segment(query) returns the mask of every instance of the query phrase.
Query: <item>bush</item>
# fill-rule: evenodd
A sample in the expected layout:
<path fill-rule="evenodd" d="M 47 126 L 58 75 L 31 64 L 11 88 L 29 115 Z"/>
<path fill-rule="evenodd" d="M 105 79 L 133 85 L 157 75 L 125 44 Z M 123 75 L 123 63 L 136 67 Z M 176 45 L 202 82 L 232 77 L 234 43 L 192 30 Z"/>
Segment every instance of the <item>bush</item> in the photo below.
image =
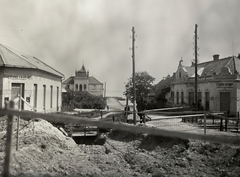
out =
<path fill-rule="evenodd" d="M 84 109 L 104 109 L 106 105 L 106 100 L 102 97 L 104 96 L 96 96 L 92 95 L 87 92 L 73 91 L 69 91 L 66 93 L 62 96 L 62 103 L 63 107 L 67 107 L 70 111 L 71 110 L 75 108 Z"/>

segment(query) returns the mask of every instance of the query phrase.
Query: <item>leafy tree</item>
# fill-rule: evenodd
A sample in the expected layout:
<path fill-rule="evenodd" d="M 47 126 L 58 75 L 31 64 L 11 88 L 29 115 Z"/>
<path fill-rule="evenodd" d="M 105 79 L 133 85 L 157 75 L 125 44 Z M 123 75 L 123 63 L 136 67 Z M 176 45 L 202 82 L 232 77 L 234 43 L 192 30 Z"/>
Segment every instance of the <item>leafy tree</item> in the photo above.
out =
<path fill-rule="evenodd" d="M 138 111 L 141 111 L 146 109 L 148 104 L 148 95 L 151 91 L 153 87 L 153 83 L 155 79 L 151 76 L 145 71 L 143 72 L 139 72 L 135 73 L 135 82 L 136 98 L 136 102 Z M 130 100 L 133 101 L 133 87 L 132 78 L 133 77 L 129 78 L 127 83 L 126 85 L 126 89 L 124 93 L 126 96 L 126 94 L 128 95 Z"/>
<path fill-rule="evenodd" d="M 101 96 L 95 96 L 88 93 L 89 92 L 71 91 L 70 90 L 66 92 L 68 93 L 63 94 L 62 101 L 63 102 L 63 106 L 66 106 L 67 104 L 68 109 L 80 108 L 83 109 L 101 109 L 105 108 L 106 104 L 106 100 Z"/>

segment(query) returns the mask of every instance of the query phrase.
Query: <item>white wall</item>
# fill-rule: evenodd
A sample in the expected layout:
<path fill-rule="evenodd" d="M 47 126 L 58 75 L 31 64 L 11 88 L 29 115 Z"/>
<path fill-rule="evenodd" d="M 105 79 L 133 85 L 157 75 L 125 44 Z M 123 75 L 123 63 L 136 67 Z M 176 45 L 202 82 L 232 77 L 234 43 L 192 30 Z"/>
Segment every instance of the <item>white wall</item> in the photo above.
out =
<path fill-rule="evenodd" d="M 232 87 L 220 87 L 216 84 L 220 82 L 221 81 L 215 82 L 199 82 L 198 85 L 198 92 L 202 92 L 202 103 L 201 103 L 205 111 L 205 103 L 206 99 L 205 96 L 205 92 L 209 92 L 210 102 L 210 108 L 209 106 L 210 111 L 220 111 L 220 92 L 230 92 L 230 112 L 235 112 L 240 111 L 240 101 L 239 103 L 240 95 L 240 84 L 236 82 L 226 81 L 221 83 L 233 83 Z M 195 90 L 194 83 L 190 84 L 183 83 L 179 83 L 174 85 L 173 84 L 172 91 L 174 91 L 174 103 L 177 103 L 177 90 L 179 93 L 179 103 L 181 103 L 181 93 L 183 90 L 184 94 L 184 102 L 188 104 L 189 102 L 188 98 L 188 94 L 190 91 L 195 93 Z"/>
<path fill-rule="evenodd" d="M 97 96 L 103 95 L 103 85 L 101 84 L 102 85 L 98 84 L 100 85 L 89 85 L 89 91 L 88 89 L 89 93 L 90 93 Z"/>
<path fill-rule="evenodd" d="M 36 111 L 39 112 L 52 112 L 61 111 L 62 95 L 62 83 L 61 78 L 46 72 L 38 70 L 30 69 L 7 68 L 6 68 L 5 68 L 3 73 L 3 77 L 2 84 L 3 82 L 2 93 L 2 102 L 1 104 L 3 108 L 4 104 L 4 97 L 9 97 L 10 100 L 11 98 L 11 89 L 12 83 L 19 83 L 24 84 L 24 99 L 25 99 L 30 96 L 30 101 L 29 103 L 33 108 L 34 104 L 34 84 L 37 84 L 37 107 Z M 46 94 L 45 109 L 43 106 L 43 85 L 46 85 Z M 53 89 L 52 96 L 52 108 L 50 104 L 51 93 L 51 85 Z M 24 110 L 31 110 L 31 108 L 25 104 L 24 105 Z M 57 86 L 58 88 L 58 96 L 57 93 Z M 58 103 L 57 102 L 57 96 L 58 98 Z"/>

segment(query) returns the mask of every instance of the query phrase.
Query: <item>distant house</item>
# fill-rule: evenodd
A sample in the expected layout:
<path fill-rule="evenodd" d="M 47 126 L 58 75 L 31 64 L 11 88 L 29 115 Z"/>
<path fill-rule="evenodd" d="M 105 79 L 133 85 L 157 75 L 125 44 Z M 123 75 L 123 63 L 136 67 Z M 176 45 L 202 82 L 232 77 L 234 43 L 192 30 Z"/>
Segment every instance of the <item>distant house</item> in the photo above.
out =
<path fill-rule="evenodd" d="M 195 67 L 194 63 L 190 66 L 183 66 L 180 60 L 174 79 L 171 83 L 171 94 L 172 98 L 176 104 L 185 104 L 193 105 L 197 103 L 203 110 L 210 111 L 228 111 L 236 113 L 236 112 L 240 111 L 240 56 L 236 57 L 232 56 L 220 59 L 218 55 L 213 55 L 213 60 L 206 62 L 197 64 L 198 90 L 198 100 L 195 100 Z"/>
<path fill-rule="evenodd" d="M 82 67 L 79 71 L 77 71 L 75 72 L 75 76 L 72 76 L 67 79 L 63 82 L 63 86 L 66 90 L 81 91 L 85 91 L 93 95 L 99 96 L 103 96 L 103 90 L 104 92 L 103 86 L 104 85 L 95 78 L 96 77 L 90 76 L 89 77 L 89 73 L 85 68 L 83 64 Z"/>
<path fill-rule="evenodd" d="M 61 106 L 62 80 L 64 77 L 64 75 L 40 60 L 38 58 L 23 54 L 15 50 L 1 44 L 0 45 L 0 106 L 4 107 L 5 103 L 13 99 L 14 99 L 20 95 L 26 102 L 22 101 L 21 108 L 24 110 L 33 110 L 39 112 L 52 112 L 61 111 Z"/>
<path fill-rule="evenodd" d="M 171 97 L 171 91 L 170 93 L 171 89 L 170 90 L 171 86 L 171 82 L 172 82 L 174 78 L 174 74 L 173 76 L 168 75 L 168 76 L 163 78 L 160 82 L 156 84 L 155 89 L 155 95 L 157 96 L 161 94 L 168 100 L 170 101 Z"/>

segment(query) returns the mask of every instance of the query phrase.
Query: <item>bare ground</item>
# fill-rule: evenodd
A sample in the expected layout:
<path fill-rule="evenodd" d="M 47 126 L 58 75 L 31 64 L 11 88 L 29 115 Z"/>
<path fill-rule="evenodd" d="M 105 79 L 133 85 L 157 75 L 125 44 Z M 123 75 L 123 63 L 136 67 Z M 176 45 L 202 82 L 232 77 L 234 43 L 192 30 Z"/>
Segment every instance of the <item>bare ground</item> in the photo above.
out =
<path fill-rule="evenodd" d="M 90 176 L 94 177 L 109 176 L 124 176 L 152 176 L 156 177 L 171 176 L 222 176 L 239 176 L 240 172 L 240 147 L 217 143 L 204 143 L 200 141 L 196 141 L 184 139 L 156 136 L 118 131 L 117 130 L 108 132 L 101 135 L 102 145 L 78 145 L 70 138 L 63 135 L 63 133 L 46 121 L 39 119 L 33 124 L 33 122 L 21 120 L 21 127 L 26 126 L 20 131 L 19 150 L 16 152 L 16 133 L 14 136 L 12 147 L 11 170 L 12 176 L 72 176 Z M 0 139 L 0 161 L 1 173 L 4 161 L 5 137 L 5 131 L 6 119 L 4 116 L 0 122 L 1 128 Z M 16 130 L 16 122 L 13 129 Z"/>

